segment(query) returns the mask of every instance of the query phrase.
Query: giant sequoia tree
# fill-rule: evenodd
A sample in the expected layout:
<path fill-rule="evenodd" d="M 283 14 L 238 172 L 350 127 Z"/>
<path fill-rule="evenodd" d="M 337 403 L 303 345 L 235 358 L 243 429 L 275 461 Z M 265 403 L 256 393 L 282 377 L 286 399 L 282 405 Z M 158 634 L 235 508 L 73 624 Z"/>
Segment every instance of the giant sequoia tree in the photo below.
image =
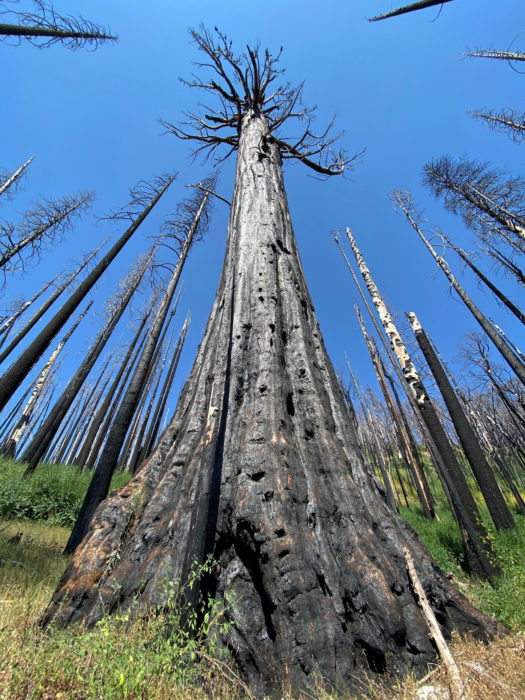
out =
<path fill-rule="evenodd" d="M 275 56 L 252 50 L 236 58 L 224 36 L 204 32 L 192 36 L 204 54 L 211 79 L 192 83 L 219 96 L 220 110 L 193 119 L 198 131 L 173 129 L 178 135 L 212 148 L 224 143 L 238 153 L 224 267 L 207 327 L 172 421 L 151 457 L 144 463 L 132 481 L 99 506 L 58 587 L 45 617 L 62 625 L 81 618 L 90 624 L 117 607 L 136 613 L 150 605 L 162 605 L 166 599 L 166 579 L 184 581 L 193 564 L 212 554 L 218 564 L 202 583 L 203 591 L 222 602 L 229 591 L 237 602 L 224 613 L 235 622 L 221 640 L 257 695 L 277 691 L 286 683 L 303 688 L 314 671 L 338 688 L 351 684 L 360 661 L 378 671 L 422 667 L 436 655 L 405 570 L 402 548 L 407 545 L 443 629 L 471 630 L 487 637 L 499 631 L 494 622 L 474 609 L 441 574 L 412 530 L 386 505 L 358 453 L 357 442 L 334 370 L 327 356 L 301 266 L 287 204 L 281 166 L 282 158 L 295 157 L 326 175 L 340 173 L 348 162 L 343 154 L 330 152 L 330 135 L 317 139 L 308 120 L 294 144 L 281 138 L 278 128 L 292 117 L 308 118 L 298 105 L 301 90 L 275 86 L 280 73 Z"/>

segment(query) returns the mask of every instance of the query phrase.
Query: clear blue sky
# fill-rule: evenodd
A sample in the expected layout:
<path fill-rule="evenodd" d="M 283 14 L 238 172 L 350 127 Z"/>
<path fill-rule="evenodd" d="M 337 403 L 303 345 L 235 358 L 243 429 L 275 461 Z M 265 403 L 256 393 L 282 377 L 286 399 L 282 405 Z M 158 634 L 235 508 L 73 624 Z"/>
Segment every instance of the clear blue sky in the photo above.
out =
<path fill-rule="evenodd" d="M 454 0 L 439 13 L 433 9 L 371 25 L 365 17 L 395 7 L 395 0 L 243 0 L 138 3 L 133 0 L 55 0 L 55 9 L 102 23 L 119 35 L 119 43 L 103 45 L 96 52 L 67 50 L 58 45 L 43 51 L 24 43 L 18 47 L 1 44 L 2 90 L 0 167 L 13 170 L 31 155 L 37 155 L 27 177 L 24 192 L 0 214 L 11 219 L 37 196 L 55 197 L 87 189 L 97 191 L 96 214 L 125 203 L 129 185 L 164 171 L 180 171 L 177 184 L 155 216 L 121 254 L 96 291 L 99 309 L 131 262 L 147 245 L 146 236 L 157 234 L 162 217 L 187 193 L 183 185 L 202 179 L 211 167 L 191 160 L 189 145 L 163 133 L 158 118 L 176 122 L 185 110 L 193 110 L 202 96 L 178 82 L 178 76 L 188 77 L 199 55 L 188 39 L 187 27 L 218 26 L 239 47 L 258 40 L 276 52 L 283 45 L 282 63 L 292 84 L 305 80 L 304 104 L 318 105 L 319 125 L 324 125 L 335 112 L 348 151 L 367 150 L 364 157 L 349 177 L 320 182 L 301 164 L 288 163 L 284 172 L 288 196 L 304 269 L 328 350 L 335 367 L 343 367 L 345 349 L 364 382 L 376 383 L 353 311 L 355 291 L 340 255 L 331 242 L 330 231 L 350 226 L 381 289 L 395 313 L 414 310 L 449 362 L 455 355 L 463 334 L 476 324 L 448 292 L 448 285 L 406 222 L 394 212 L 388 196 L 390 189 L 408 187 L 427 216 L 461 245 L 472 249 L 472 235 L 421 187 L 421 168 L 428 159 L 445 154 L 486 160 L 520 175 L 525 151 L 502 135 L 490 132 L 466 112 L 478 108 L 523 107 L 525 76 L 515 73 L 505 62 L 462 58 L 462 52 L 476 47 L 525 50 L 524 0 Z M 179 388 L 188 373 L 211 306 L 223 261 L 228 209 L 218 201 L 207 238 L 194 249 L 185 270 L 179 327 L 188 308 L 194 321 L 177 375 Z M 29 296 L 47 277 L 118 229 L 108 224 L 94 227 L 88 218 L 55 249 L 25 275 L 13 277 L 4 293 L 3 307 L 17 295 Z M 517 343 L 523 345 L 523 331 L 466 275 L 463 282 L 486 313 L 493 316 Z M 100 318 L 86 324 L 70 346 L 65 370 L 77 362 L 100 324 Z M 223 197 L 232 197 L 234 158 L 224 165 L 218 188 Z M 523 306 L 523 290 L 504 280 L 505 291 Z"/>

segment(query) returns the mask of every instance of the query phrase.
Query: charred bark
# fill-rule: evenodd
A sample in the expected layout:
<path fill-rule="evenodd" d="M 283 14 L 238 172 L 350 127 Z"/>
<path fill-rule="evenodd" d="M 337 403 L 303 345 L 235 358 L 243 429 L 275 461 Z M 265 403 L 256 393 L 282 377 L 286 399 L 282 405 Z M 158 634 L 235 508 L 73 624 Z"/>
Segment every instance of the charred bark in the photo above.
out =
<path fill-rule="evenodd" d="M 494 475 L 482 450 L 478 440 L 468 420 L 441 364 L 436 356 L 427 336 L 412 311 L 408 317 L 420 348 L 431 370 L 448 410 L 462 447 L 476 479 L 495 525 L 499 529 L 509 529 L 515 526 L 512 516 L 502 495 Z"/>
<path fill-rule="evenodd" d="M 166 597 L 165 580 L 185 579 L 192 563 L 212 554 L 218 563 L 204 590 L 222 602 L 228 590 L 237 603 L 224 614 L 234 622 L 222 641 L 257 696 L 280 692 L 284 684 L 304 689 L 315 671 L 339 690 L 353 684 L 360 662 L 382 672 L 389 665 L 397 669 L 420 668 L 436 656 L 406 572 L 402 547 L 406 544 L 446 635 L 454 628 L 486 637 L 500 633 L 497 624 L 474 609 L 439 571 L 414 533 L 384 502 L 366 472 L 358 452 L 341 391 L 325 349 L 301 267 L 284 190 L 279 151 L 263 114 L 251 108 L 242 116 L 234 193 L 225 261 L 217 295 L 195 363 L 179 399 L 175 415 L 158 448 L 130 483 L 99 507 L 54 596 L 44 620 L 63 624 L 82 619 L 91 624 L 116 607 L 136 613 L 149 604 L 162 605 Z"/>

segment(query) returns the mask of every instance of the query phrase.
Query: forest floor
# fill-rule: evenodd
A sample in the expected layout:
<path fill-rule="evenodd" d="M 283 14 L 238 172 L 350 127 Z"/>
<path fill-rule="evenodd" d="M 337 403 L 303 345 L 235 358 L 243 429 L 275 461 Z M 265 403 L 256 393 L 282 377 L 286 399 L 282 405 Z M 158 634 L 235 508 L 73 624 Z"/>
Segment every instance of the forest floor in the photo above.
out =
<path fill-rule="evenodd" d="M 160 617 L 130 622 L 126 615 L 107 617 L 90 630 L 80 626 L 64 630 L 54 629 L 44 633 L 37 624 L 64 570 L 67 559 L 61 552 L 69 534 L 69 528 L 55 523 L 65 516 L 48 513 L 44 521 L 5 517 L 6 490 L 0 479 L 0 542 L 0 699 L 34 698 L 49 700 L 56 698 L 141 698 L 198 700 L 211 697 L 220 700 L 246 696 L 246 689 L 226 662 L 193 636 L 183 634 L 167 637 Z M 525 518 L 516 516 L 516 531 L 490 534 L 495 554 L 503 569 L 503 575 L 494 586 L 470 579 L 461 568 L 461 544 L 455 523 L 445 510 L 440 513 L 441 523 L 428 523 L 416 508 L 403 509 L 402 514 L 415 528 L 443 570 L 451 576 L 460 589 L 473 603 L 505 624 L 512 634 L 487 645 L 468 639 L 454 639 L 450 646 L 465 687 L 460 697 L 485 699 L 525 697 Z M 362 694 L 343 696 L 347 699 L 371 697 L 379 700 L 427 697 L 417 693 L 429 686 L 441 691 L 435 698 L 448 698 L 450 683 L 445 666 L 438 662 L 424 679 L 371 676 L 363 682 Z M 325 700 L 341 698 L 323 690 L 321 685 L 309 696 Z M 210 627 L 221 624 L 220 611 L 213 611 Z M 299 697 L 293 693 L 282 693 L 288 699 Z M 174 605 L 173 621 L 178 614 Z"/>

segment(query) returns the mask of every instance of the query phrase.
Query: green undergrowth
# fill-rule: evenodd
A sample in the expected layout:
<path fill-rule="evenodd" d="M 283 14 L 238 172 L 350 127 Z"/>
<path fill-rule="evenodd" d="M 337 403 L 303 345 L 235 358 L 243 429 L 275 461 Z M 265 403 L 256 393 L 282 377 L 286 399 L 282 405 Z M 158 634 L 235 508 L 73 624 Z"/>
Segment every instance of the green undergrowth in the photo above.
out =
<path fill-rule="evenodd" d="M 34 473 L 26 479 L 22 478 L 26 465 L 12 460 L 0 459 L 0 517 L 41 521 L 47 521 L 54 524 L 70 527 L 74 524 L 93 473 L 88 470 L 80 471 L 76 466 L 47 464 L 39 464 Z M 123 486 L 131 476 L 126 472 L 118 472 L 114 475 L 111 485 L 111 490 Z"/>
<path fill-rule="evenodd" d="M 448 574 L 452 574 L 458 580 L 460 588 L 471 600 L 481 610 L 503 622 L 512 631 L 525 630 L 525 518 L 521 515 L 513 514 L 516 526 L 512 531 L 497 531 L 489 522 L 488 515 L 482 508 L 481 511 L 493 553 L 492 560 L 502 571 L 502 575 L 494 580 L 494 584 L 469 578 L 466 572 L 460 531 L 449 510 L 442 508 L 437 509 L 440 522 L 430 521 L 423 516 L 420 508 L 400 508 L 400 514 L 417 532 L 442 570 Z"/>

